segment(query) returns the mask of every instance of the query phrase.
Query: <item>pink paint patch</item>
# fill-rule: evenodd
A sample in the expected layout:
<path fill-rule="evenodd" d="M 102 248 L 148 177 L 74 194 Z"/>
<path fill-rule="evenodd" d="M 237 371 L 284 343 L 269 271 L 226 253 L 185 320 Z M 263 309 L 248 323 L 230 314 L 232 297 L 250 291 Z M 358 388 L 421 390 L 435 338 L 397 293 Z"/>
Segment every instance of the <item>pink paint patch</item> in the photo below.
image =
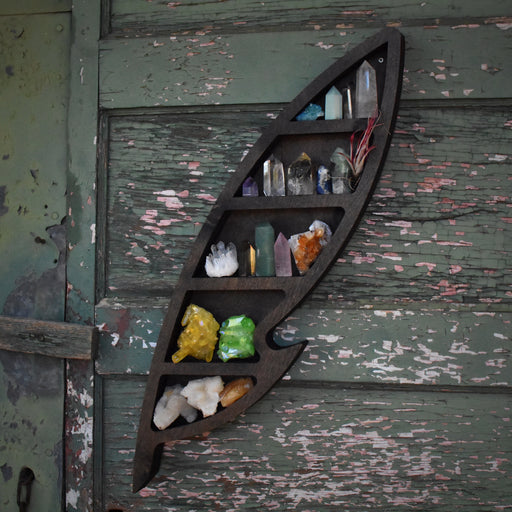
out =
<path fill-rule="evenodd" d="M 216 200 L 217 199 L 210 194 L 198 194 L 197 197 L 198 199 L 207 200 L 205 201 L 215 202 Z"/>
<path fill-rule="evenodd" d="M 419 262 L 415 264 L 415 266 L 420 267 L 426 266 L 427 267 L 429 272 L 433 270 L 436 266 L 436 264 L 428 262 Z"/>
<path fill-rule="evenodd" d="M 183 198 L 187 198 L 189 195 L 189 191 L 187 190 L 185 190 L 177 194 L 179 196 L 177 197 Z"/>
<path fill-rule="evenodd" d="M 139 256 L 134 258 L 135 260 L 146 264 L 150 263 L 150 261 L 147 257 L 141 256 Z"/>
<path fill-rule="evenodd" d="M 183 207 L 183 203 L 176 197 L 174 196 L 168 197 L 164 196 L 160 196 L 156 198 L 159 202 L 163 202 L 168 209 L 178 209 Z"/>
<path fill-rule="evenodd" d="M 449 272 L 450 274 L 454 274 L 458 273 L 462 271 L 462 267 L 459 265 L 450 265 L 450 268 Z"/>
<path fill-rule="evenodd" d="M 403 272 L 404 270 L 403 266 L 399 265 L 395 265 L 394 268 L 396 272 Z"/>
<path fill-rule="evenodd" d="M 193 161 L 188 163 L 188 169 L 192 170 L 196 170 L 200 165 L 200 162 L 196 161 Z"/>

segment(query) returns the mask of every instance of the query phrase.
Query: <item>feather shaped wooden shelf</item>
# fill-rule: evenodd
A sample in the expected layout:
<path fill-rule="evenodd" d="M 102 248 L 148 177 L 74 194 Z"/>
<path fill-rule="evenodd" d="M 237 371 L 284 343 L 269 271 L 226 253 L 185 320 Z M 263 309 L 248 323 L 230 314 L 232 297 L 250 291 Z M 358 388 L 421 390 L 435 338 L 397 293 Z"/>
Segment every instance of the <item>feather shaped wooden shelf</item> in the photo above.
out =
<path fill-rule="evenodd" d="M 302 91 L 266 129 L 224 188 L 201 230 L 185 264 L 169 305 L 154 354 L 142 409 L 134 465 L 133 486 L 134 492 L 148 484 L 158 470 L 162 449 L 165 443 L 202 434 L 231 421 L 262 397 L 286 372 L 303 350 L 305 342 L 280 347 L 273 339 L 273 329 L 301 303 L 337 258 L 354 233 L 370 199 L 389 148 L 398 106 L 403 72 L 404 42 L 400 33 L 393 29 L 384 29 L 358 46 L 331 66 Z M 376 148 L 370 153 L 354 193 L 340 194 L 273 197 L 242 197 L 242 184 L 250 175 L 262 190 L 262 165 L 272 154 L 288 166 L 302 152 L 306 152 L 313 162 L 328 164 L 330 156 L 340 143 L 349 140 L 352 133 L 366 128 L 367 119 L 296 121 L 295 117 L 311 103 L 319 102 L 333 85 L 340 90 L 354 83 L 356 70 L 366 59 L 376 70 L 380 116 L 371 141 Z M 235 277 L 208 278 L 203 267 L 211 245 L 221 240 L 233 242 L 237 247 L 254 236 L 254 226 L 261 221 L 270 222 L 277 233 L 281 232 L 286 236 L 306 230 L 315 219 L 321 219 L 332 228 L 332 237 L 308 271 L 300 276 L 296 268 L 292 277 Z M 256 326 L 254 334 L 255 355 L 249 358 L 223 362 L 216 357 L 208 363 L 188 357 L 176 364 L 171 361 L 171 354 L 176 351 L 183 314 L 190 303 L 208 309 L 219 322 L 232 315 L 244 314 L 252 318 Z M 225 383 L 239 377 L 250 377 L 255 385 L 248 393 L 228 407 L 220 407 L 216 413 L 189 423 L 179 419 L 166 429 L 158 430 L 152 422 L 155 406 L 166 386 L 185 383 L 206 376 L 221 376 Z"/>

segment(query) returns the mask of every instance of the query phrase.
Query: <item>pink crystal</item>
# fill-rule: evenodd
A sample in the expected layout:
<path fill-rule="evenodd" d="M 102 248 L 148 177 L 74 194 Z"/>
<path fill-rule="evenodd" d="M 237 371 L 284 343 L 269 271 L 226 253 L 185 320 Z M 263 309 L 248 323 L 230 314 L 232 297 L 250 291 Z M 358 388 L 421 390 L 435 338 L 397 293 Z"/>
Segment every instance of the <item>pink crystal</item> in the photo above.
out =
<path fill-rule="evenodd" d="M 279 233 L 279 234 L 274 245 L 275 263 L 275 270 L 276 276 L 292 276 L 291 258 L 289 242 L 283 234 L 284 233 Z"/>

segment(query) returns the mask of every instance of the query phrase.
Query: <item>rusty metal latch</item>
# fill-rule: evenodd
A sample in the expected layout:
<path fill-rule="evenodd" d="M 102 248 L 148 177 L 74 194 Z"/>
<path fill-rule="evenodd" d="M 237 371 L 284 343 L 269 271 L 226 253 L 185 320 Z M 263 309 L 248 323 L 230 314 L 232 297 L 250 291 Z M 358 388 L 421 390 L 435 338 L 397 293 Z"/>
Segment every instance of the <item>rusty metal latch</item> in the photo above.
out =
<path fill-rule="evenodd" d="M 20 471 L 18 480 L 17 493 L 17 502 L 20 512 L 27 512 L 30 501 L 31 492 L 32 484 L 35 478 L 33 471 L 28 467 L 23 467 Z"/>

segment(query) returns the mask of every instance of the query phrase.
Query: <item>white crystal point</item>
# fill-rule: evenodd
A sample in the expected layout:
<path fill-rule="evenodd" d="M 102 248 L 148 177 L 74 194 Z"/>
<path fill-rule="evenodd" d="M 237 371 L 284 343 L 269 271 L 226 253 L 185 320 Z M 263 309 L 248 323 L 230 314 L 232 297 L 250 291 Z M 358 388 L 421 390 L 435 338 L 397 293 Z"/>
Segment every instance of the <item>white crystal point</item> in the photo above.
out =
<path fill-rule="evenodd" d="M 378 112 L 377 86 L 375 69 L 365 60 L 358 69 L 356 79 L 356 118 L 366 118 L 373 117 Z"/>
<path fill-rule="evenodd" d="M 284 196 L 286 192 L 285 189 L 284 167 L 281 161 L 272 154 L 269 159 L 264 162 L 263 167 L 264 196 Z"/>
<path fill-rule="evenodd" d="M 204 417 L 211 416 L 216 412 L 218 403 L 220 398 L 219 395 L 224 388 L 224 384 L 220 376 L 216 376 L 214 377 L 207 377 L 190 381 L 181 392 L 181 395 L 185 397 L 190 405 L 201 411 Z"/>
<path fill-rule="evenodd" d="M 176 420 L 181 414 L 189 423 L 195 420 L 197 416 L 197 410 L 190 405 L 188 403 L 185 397 L 181 395 L 182 387 L 183 386 L 177 385 L 171 387 L 167 387 L 156 405 L 153 418 L 153 422 L 158 429 L 162 430 L 166 428 Z"/>
<path fill-rule="evenodd" d="M 342 95 L 336 87 L 332 86 L 328 92 L 325 97 L 325 119 L 328 120 L 343 119 L 343 99 Z"/>
<path fill-rule="evenodd" d="M 206 272 L 209 277 L 220 277 L 231 276 L 237 271 L 239 266 L 237 258 L 237 252 L 236 247 L 231 241 L 226 248 L 224 242 L 220 241 L 215 245 L 214 243 L 211 247 L 211 253 L 206 258 L 205 268 Z"/>

